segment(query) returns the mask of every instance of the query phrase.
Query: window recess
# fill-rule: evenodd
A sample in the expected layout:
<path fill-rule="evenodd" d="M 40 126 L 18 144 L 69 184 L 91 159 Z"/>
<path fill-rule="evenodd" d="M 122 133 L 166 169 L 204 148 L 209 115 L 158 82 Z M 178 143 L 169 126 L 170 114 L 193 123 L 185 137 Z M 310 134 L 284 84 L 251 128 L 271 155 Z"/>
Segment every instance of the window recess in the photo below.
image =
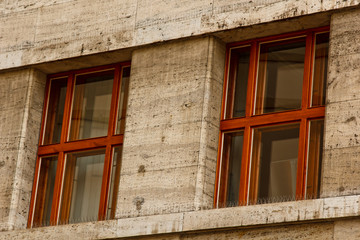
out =
<path fill-rule="evenodd" d="M 215 207 L 224 207 L 317 198 L 319 196 L 325 107 L 325 84 L 327 76 L 327 70 L 329 31 L 328 26 L 304 31 L 242 42 L 229 44 L 227 48 L 227 58 L 222 110 L 222 119 L 220 125 L 220 142 L 214 203 Z"/>
<path fill-rule="evenodd" d="M 115 214 L 121 163 L 121 157 L 129 83 L 130 69 L 130 62 L 86 69 L 51 75 L 48 77 L 39 146 L 28 223 L 28 227 L 34 227 L 110 219 L 114 218 Z"/>

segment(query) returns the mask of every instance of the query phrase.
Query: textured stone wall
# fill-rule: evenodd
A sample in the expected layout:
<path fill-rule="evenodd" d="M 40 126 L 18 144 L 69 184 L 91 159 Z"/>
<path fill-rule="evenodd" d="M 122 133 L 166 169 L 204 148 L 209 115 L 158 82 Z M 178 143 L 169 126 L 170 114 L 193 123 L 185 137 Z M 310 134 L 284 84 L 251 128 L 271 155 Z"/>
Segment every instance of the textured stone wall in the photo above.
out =
<path fill-rule="evenodd" d="M 0 230 L 6 230 L 25 227 L 27 220 L 34 171 L 41 117 L 44 92 L 45 76 L 34 70 L 28 69 L 2 73 L 0 75 L 0 175 Z"/>
<path fill-rule="evenodd" d="M 217 153 L 224 65 L 225 49 L 222 43 L 211 37 L 163 44 L 137 50 L 133 53 L 128 106 L 126 120 L 126 125 L 117 212 L 116 217 L 158 214 L 163 213 L 188 211 L 212 207 Z"/>
<path fill-rule="evenodd" d="M 148 44 L 169 40 L 205 34 L 225 30 L 265 23 L 349 7 L 358 6 L 359 0 L 344 1 L 330 0 L 323 1 L 311 0 L 254 0 L 250 1 L 228 0 L 176 0 L 93 0 L 90 5 L 88 0 L 2 0 L 0 6 L 0 69 L 4 69 L 86 55 Z"/>
<path fill-rule="evenodd" d="M 327 88 L 327 99 L 325 125 L 325 138 L 321 196 L 324 197 L 360 194 L 360 93 L 360 25 L 356 23 L 360 22 L 360 9 L 342 12 L 333 15 L 331 23 L 329 62 L 329 72 Z"/>

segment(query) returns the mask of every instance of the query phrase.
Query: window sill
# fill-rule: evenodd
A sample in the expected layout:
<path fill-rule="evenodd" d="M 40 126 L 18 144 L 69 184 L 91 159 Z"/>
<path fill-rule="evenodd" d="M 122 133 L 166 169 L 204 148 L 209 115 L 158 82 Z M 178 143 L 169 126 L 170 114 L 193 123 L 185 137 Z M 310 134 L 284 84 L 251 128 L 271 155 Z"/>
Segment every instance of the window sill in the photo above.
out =
<path fill-rule="evenodd" d="M 0 232 L 0 239 L 63 239 L 67 238 L 76 239 L 113 238 L 130 237 L 159 234 L 164 234 L 186 232 L 232 228 L 262 226 L 260 225 L 282 224 L 311 221 L 334 220 L 340 218 L 355 217 L 360 215 L 360 195 L 354 195 L 352 196 L 336 197 L 320 199 L 277 203 L 239 207 L 205 210 L 192 212 L 178 213 L 130 218 L 105 221 L 74 224 L 18 230 L 14 231 Z"/>

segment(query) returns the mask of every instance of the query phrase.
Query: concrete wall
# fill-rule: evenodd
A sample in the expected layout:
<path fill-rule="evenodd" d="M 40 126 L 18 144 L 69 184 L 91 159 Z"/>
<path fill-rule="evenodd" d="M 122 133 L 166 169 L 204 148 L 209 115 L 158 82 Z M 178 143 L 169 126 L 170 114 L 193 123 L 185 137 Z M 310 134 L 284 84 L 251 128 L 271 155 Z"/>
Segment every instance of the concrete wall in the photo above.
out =
<path fill-rule="evenodd" d="M 221 103 L 225 56 L 225 45 L 211 36 L 193 40 L 181 41 L 144 48 L 134 51 L 132 60 L 131 79 L 129 93 L 129 102 L 126 119 L 126 126 L 117 210 L 118 217 L 189 211 L 212 207 L 216 165 Z"/>
<path fill-rule="evenodd" d="M 0 22 L 5 23 L 0 26 L 0 69 L 10 68 L 75 57 L 138 46 L 164 41 L 200 35 L 286 19 L 334 10 L 359 5 L 359 0 L 344 1 L 330 0 L 323 1 L 305 0 L 254 0 L 250 1 L 228 0 L 183 0 L 179 1 L 165 0 L 93 0 L 90 5 L 89 0 L 3 0 L 0 4 Z"/>
<path fill-rule="evenodd" d="M 329 72 L 327 88 L 327 95 L 325 127 L 325 146 L 323 168 L 321 197 L 360 194 L 360 120 L 360 32 L 360 25 L 355 23 L 360 22 L 360 9 L 351 11 L 346 11 L 338 13 L 332 15 L 330 41 L 329 64 Z"/>
<path fill-rule="evenodd" d="M 201 0 L 197 1 L 131 0 L 89 0 L 4 0 L 0 5 L 0 49 L 0 231 L 0 239 L 33 239 L 40 238 L 57 239 L 62 238 L 81 239 L 133 237 L 140 239 L 263 239 L 355 239 L 359 237 L 359 195 L 360 178 L 359 161 L 360 143 L 359 112 L 360 54 L 359 1 L 268 0 L 236 1 Z M 204 210 L 212 207 L 218 142 L 220 109 L 225 56 L 225 43 L 330 24 L 331 26 L 323 169 L 321 187 L 321 199 L 223 209 Z M 27 220 L 44 95 L 45 74 L 117 62 L 131 60 L 132 68 L 121 177 L 116 216 L 117 220 L 68 225 L 25 230 Z"/>
<path fill-rule="evenodd" d="M 32 187 L 40 125 L 42 111 L 45 81 L 45 76 L 39 72 L 31 69 L 1 73 L 0 76 L 0 177 L 0 230 L 19 228 L 25 228 L 29 209 L 29 204 Z"/>

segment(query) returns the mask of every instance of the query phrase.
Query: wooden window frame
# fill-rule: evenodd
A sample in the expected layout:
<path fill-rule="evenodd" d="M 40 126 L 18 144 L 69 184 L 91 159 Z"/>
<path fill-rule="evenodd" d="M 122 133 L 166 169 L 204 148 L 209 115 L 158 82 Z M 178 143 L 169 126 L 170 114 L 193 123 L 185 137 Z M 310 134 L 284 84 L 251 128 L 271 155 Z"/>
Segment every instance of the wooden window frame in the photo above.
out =
<path fill-rule="evenodd" d="M 241 164 L 239 198 L 238 205 L 248 205 L 256 202 L 255 193 L 249 189 L 250 181 L 255 177 L 251 173 L 251 161 L 253 145 L 253 129 L 259 127 L 265 127 L 279 124 L 300 123 L 297 173 L 296 188 L 296 200 L 309 198 L 306 194 L 306 180 L 309 125 L 311 120 L 324 119 L 325 115 L 325 106 L 311 106 L 313 72 L 314 68 L 315 48 L 315 42 L 317 34 L 329 32 L 330 28 L 327 26 L 318 28 L 289 33 L 239 42 L 227 44 L 224 83 L 221 115 L 218 154 L 214 200 L 214 208 L 226 207 L 227 185 L 228 178 L 227 174 L 229 165 L 229 154 L 226 155 L 226 150 L 230 146 L 224 146 L 224 134 L 239 131 L 243 131 L 243 146 Z M 304 69 L 302 92 L 301 109 L 284 111 L 280 112 L 255 114 L 256 92 L 256 88 L 260 55 L 260 44 L 267 43 L 287 41 L 293 39 L 301 38 L 302 37 L 306 38 Z M 229 117 L 228 111 L 233 111 L 233 107 L 226 105 L 234 103 L 234 90 L 232 90 L 235 81 L 236 69 L 229 71 L 234 64 L 231 60 L 231 48 L 250 47 L 249 69 L 248 76 L 246 101 L 244 117 Z"/>
<path fill-rule="evenodd" d="M 106 220 L 107 206 L 108 200 L 113 202 L 110 218 L 114 218 L 116 204 L 113 199 L 109 200 L 110 183 L 113 153 L 116 147 L 122 146 L 124 137 L 122 133 L 117 135 L 116 128 L 118 114 L 121 114 L 121 122 L 122 128 L 124 123 L 123 115 L 126 110 L 128 90 L 125 95 L 121 113 L 118 113 L 122 76 L 124 68 L 130 67 L 130 62 L 123 62 L 121 63 L 120 63 L 64 72 L 50 75 L 47 78 L 45 97 L 43 109 L 42 120 L 36 164 L 31 199 L 28 221 L 27 225 L 29 229 L 34 226 L 33 222 L 38 184 L 42 157 L 54 156 L 58 156 L 57 165 L 52 204 L 51 208 L 50 225 L 64 224 L 68 222 L 60 219 L 62 192 L 64 182 L 66 154 L 71 153 L 101 149 L 105 149 L 105 154 L 103 174 L 101 187 L 100 200 L 98 215 L 98 220 Z M 70 127 L 72 106 L 74 98 L 76 78 L 77 75 L 106 72 L 108 70 L 114 70 L 114 79 L 112 89 L 110 112 L 107 135 L 102 137 L 97 137 L 70 141 Z M 67 83 L 65 103 L 62 124 L 60 142 L 58 143 L 44 145 L 45 129 L 47 115 L 49 103 L 51 79 L 67 78 Z M 115 187 L 118 187 L 118 183 L 114 183 L 114 193 L 118 193 Z M 119 174 L 118 168 L 115 174 Z M 117 181 L 120 177 L 116 176 Z"/>

